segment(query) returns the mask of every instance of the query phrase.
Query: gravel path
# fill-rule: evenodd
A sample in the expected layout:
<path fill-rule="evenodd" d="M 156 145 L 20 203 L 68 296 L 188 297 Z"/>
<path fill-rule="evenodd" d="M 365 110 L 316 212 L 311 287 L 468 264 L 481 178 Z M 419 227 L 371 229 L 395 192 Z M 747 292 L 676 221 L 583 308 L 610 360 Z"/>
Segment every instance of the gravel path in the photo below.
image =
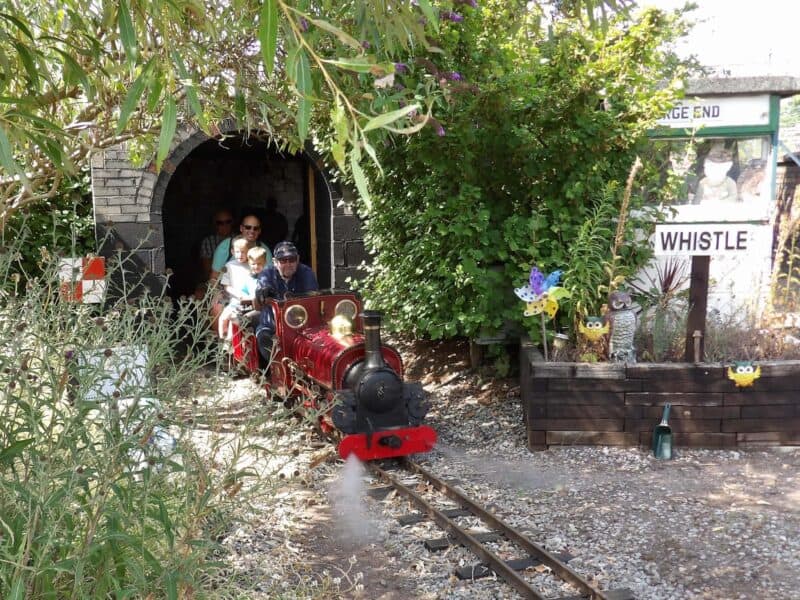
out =
<path fill-rule="evenodd" d="M 677 450 L 674 461 L 659 461 L 640 449 L 569 446 L 531 454 L 525 447 L 519 391 L 511 382 L 485 383 L 464 368 L 463 352 L 452 355 L 447 371 L 422 379 L 434 405 L 428 422 L 439 431 L 441 444 L 423 460 L 436 475 L 458 479 L 465 491 L 554 552 L 566 552 L 575 557 L 569 564 L 603 589 L 630 587 L 638 600 L 703 599 L 795 599 L 800 595 L 800 449 L 767 449 L 763 451 Z M 396 516 L 410 512 L 409 504 L 394 496 L 378 502 L 362 494 L 370 479 L 360 474 L 358 465 L 342 465 L 327 448 L 304 448 L 283 466 L 285 477 L 276 493 L 255 501 L 244 517 L 257 515 L 257 520 L 237 527 L 223 542 L 242 598 L 456 598 L 516 598 L 514 591 L 491 579 L 463 583 L 453 576 L 454 565 L 476 563 L 468 551 L 455 547 L 443 553 L 426 552 L 420 541 L 421 531 L 440 536 L 429 523 L 409 528 L 398 526 Z M 298 426 L 288 437 L 287 448 L 309 443 L 312 438 Z M 243 379 L 241 395 L 258 396 L 259 390 Z M 566 595 L 570 590 L 553 587 L 547 594 Z M 266 422 L 264 436 L 278 424 Z"/>

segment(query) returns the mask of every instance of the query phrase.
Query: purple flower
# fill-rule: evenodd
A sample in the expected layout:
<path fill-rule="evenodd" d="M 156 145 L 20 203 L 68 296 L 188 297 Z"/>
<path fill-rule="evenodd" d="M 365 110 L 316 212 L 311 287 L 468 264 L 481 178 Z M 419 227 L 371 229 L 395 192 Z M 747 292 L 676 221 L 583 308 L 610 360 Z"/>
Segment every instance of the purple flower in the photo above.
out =
<path fill-rule="evenodd" d="M 448 20 L 452 22 L 457 23 L 463 21 L 464 17 L 458 13 L 451 11 L 442 11 L 440 14 L 440 18 L 443 20 Z"/>
<path fill-rule="evenodd" d="M 401 91 L 405 89 L 405 86 L 398 82 L 396 82 L 393 86 L 393 88 L 397 91 Z"/>
<path fill-rule="evenodd" d="M 64 352 L 64 357 L 68 360 L 72 359 L 74 355 L 74 351 L 72 350 L 68 350 Z"/>
<path fill-rule="evenodd" d="M 408 70 L 408 66 L 406 63 L 398 62 L 399 63 L 394 63 L 395 73 L 406 73 Z"/>
<path fill-rule="evenodd" d="M 463 80 L 463 76 L 458 72 L 453 71 L 447 74 L 447 78 L 453 81 L 461 81 Z"/>
<path fill-rule="evenodd" d="M 361 42 L 361 45 L 363 49 L 368 50 L 371 46 L 371 44 L 367 41 L 365 40 Z"/>
<path fill-rule="evenodd" d="M 304 32 L 308 31 L 309 27 L 309 23 L 308 22 L 304 17 L 300 17 L 299 22 L 300 29 Z"/>
<path fill-rule="evenodd" d="M 441 137 L 445 135 L 445 130 L 441 123 L 436 119 L 432 117 L 428 117 L 427 123 L 435 129 L 436 135 Z"/>

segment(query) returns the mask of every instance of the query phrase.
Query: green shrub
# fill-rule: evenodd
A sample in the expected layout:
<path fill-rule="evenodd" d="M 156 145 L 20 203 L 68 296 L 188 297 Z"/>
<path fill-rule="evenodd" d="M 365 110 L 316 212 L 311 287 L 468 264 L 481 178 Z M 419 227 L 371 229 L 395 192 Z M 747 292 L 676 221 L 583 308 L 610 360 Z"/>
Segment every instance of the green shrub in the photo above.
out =
<path fill-rule="evenodd" d="M 189 302 L 175 307 L 163 297 L 142 296 L 133 301 L 121 300 L 102 307 L 68 302 L 59 298 L 57 264 L 45 253 L 40 260 L 41 275 L 20 279 L 17 246 L 0 253 L 0 281 L 5 282 L 0 303 L 0 524 L 0 595 L 5 598 L 149 598 L 203 595 L 220 564 L 214 558 L 217 537 L 228 525 L 231 512 L 272 481 L 269 474 L 258 476 L 252 467 L 241 467 L 245 452 L 254 465 L 266 451 L 246 440 L 257 421 L 241 422 L 241 434 L 223 438 L 211 434 L 205 447 L 196 446 L 191 399 L 214 391 L 219 362 L 218 347 L 202 343 L 206 326 L 195 318 L 195 309 Z"/>
<path fill-rule="evenodd" d="M 635 235 L 637 220 L 627 219 L 617 257 L 612 256 L 618 219 L 642 208 L 642 196 L 630 198 L 630 210 L 622 211 L 622 185 L 636 158 L 647 146 L 646 131 L 675 97 L 676 89 L 662 83 L 682 77 L 683 69 L 664 48 L 682 31 L 678 18 L 647 10 L 636 19 L 615 21 L 605 31 L 592 31 L 567 18 L 557 22 L 548 36 L 536 37 L 537 28 L 524 20 L 537 18 L 533 11 L 494 1 L 480 4 L 484 19 L 467 17 L 443 37 L 444 54 L 409 66 L 409 74 L 397 77 L 409 88 L 432 77 L 453 78 L 437 111 L 440 120 L 410 139 L 389 139 L 377 150 L 385 175 L 374 179 L 372 202 L 359 208 L 367 223 L 365 240 L 374 257 L 364 287 L 367 298 L 393 316 L 389 326 L 417 335 L 438 337 L 492 335 L 504 330 L 527 330 L 534 340 L 540 339 L 539 319 L 526 319 L 513 289 L 526 283 L 532 265 L 543 271 L 565 270 L 574 300 L 564 300 L 557 327 L 571 326 L 581 300 L 583 309 L 597 311 L 598 285 L 612 280 L 603 268 L 608 264 L 632 272 L 647 259 L 646 245 Z"/>
<path fill-rule="evenodd" d="M 13 244 L 20 254 L 12 267 L 24 277 L 43 274 L 39 265 L 41 261 L 40 248 L 46 248 L 51 254 L 68 256 L 85 254 L 95 247 L 93 211 L 90 190 L 90 175 L 88 169 L 78 175 L 62 181 L 57 193 L 54 197 L 31 204 L 19 211 L 14 211 L 2 231 L 2 244 Z M 22 239 L 27 240 L 23 245 L 17 242 Z"/>

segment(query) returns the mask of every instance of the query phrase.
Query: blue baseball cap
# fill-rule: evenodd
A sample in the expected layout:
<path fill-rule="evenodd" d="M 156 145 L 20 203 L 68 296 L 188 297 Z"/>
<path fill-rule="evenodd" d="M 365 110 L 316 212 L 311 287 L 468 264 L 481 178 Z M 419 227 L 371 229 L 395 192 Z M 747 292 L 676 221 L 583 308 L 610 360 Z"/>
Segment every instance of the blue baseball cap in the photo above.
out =
<path fill-rule="evenodd" d="M 292 242 L 284 241 L 277 244 L 274 249 L 273 256 L 277 259 L 291 257 L 296 257 L 299 255 L 298 251 L 296 247 Z"/>

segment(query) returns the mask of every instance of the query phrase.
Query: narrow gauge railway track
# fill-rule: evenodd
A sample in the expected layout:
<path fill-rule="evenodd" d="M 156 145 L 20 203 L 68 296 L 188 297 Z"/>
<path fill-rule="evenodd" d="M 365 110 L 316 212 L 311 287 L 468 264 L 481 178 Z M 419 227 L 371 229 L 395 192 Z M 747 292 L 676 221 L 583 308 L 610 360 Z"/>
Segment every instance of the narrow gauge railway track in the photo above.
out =
<path fill-rule="evenodd" d="M 376 476 L 410 500 L 422 513 L 430 518 L 450 536 L 471 550 L 482 562 L 481 566 L 472 569 L 476 578 L 493 571 L 525 598 L 543 600 L 547 598 L 521 575 L 522 569 L 539 565 L 548 567 L 553 576 L 577 589 L 577 595 L 561 596 L 557 600 L 635 600 L 632 591 L 626 588 L 606 591 L 599 590 L 567 565 L 569 558 L 551 553 L 525 536 L 454 487 L 407 458 L 402 458 L 397 461 L 405 473 L 409 472 L 419 477 L 421 481 L 462 507 L 455 510 L 442 509 L 401 481 L 397 471 L 388 471 L 375 463 L 368 463 L 367 467 Z M 505 560 L 490 548 L 489 543 L 499 538 L 503 538 L 521 550 L 522 558 Z M 473 516 L 491 528 L 490 535 L 473 533 L 458 524 L 457 519 L 463 516 Z"/>

